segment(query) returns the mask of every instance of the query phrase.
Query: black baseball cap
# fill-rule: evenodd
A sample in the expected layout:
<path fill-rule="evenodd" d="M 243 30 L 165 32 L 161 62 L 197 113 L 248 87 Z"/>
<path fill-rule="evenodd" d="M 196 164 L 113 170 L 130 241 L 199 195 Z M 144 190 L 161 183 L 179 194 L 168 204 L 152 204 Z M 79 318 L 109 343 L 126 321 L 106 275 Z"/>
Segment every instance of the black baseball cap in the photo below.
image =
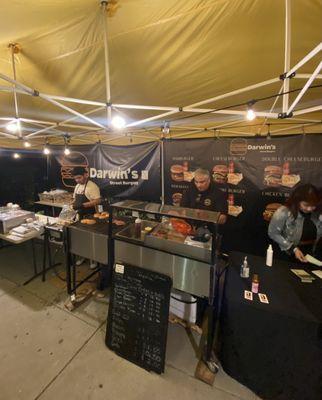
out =
<path fill-rule="evenodd" d="M 86 168 L 81 166 L 78 166 L 73 168 L 73 176 L 82 175 L 83 175 L 88 172 Z"/>

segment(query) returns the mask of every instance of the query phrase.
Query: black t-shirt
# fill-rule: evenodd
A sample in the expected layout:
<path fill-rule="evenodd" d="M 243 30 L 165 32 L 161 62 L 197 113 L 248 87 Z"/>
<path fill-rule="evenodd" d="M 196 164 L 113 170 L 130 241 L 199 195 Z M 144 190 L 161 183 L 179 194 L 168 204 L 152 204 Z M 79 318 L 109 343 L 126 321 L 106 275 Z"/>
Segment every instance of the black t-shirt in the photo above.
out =
<path fill-rule="evenodd" d="M 306 241 L 315 241 L 317 236 L 317 231 L 316 227 L 314 223 L 311 219 L 311 213 L 301 213 L 304 218 L 303 224 L 303 228 L 302 232 L 301 241 L 305 242 Z"/>
<path fill-rule="evenodd" d="M 227 194 L 217 187 L 212 183 L 206 191 L 202 192 L 198 191 L 194 183 L 192 182 L 190 187 L 184 193 L 180 204 L 182 208 L 183 207 L 198 209 L 213 211 L 219 212 L 223 214 L 228 214 Z"/>

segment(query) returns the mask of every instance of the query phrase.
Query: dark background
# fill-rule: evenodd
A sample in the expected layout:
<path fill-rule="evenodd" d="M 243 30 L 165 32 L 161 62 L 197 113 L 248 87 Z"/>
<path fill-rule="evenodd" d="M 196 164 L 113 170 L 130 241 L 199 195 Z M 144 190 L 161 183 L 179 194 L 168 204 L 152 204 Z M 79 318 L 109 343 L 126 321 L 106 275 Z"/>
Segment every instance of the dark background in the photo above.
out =
<path fill-rule="evenodd" d="M 243 206 L 243 212 L 237 217 L 229 216 L 227 224 L 223 227 L 224 239 L 223 244 L 225 250 L 237 250 L 263 256 L 269 242 L 267 234 L 268 223 L 262 217 L 267 203 L 284 203 L 292 188 L 269 188 L 262 182 L 265 165 L 282 165 L 286 157 L 308 157 L 290 162 L 291 174 L 300 174 L 302 183 L 312 183 L 321 188 L 322 184 L 322 135 L 292 136 L 271 139 L 261 138 L 247 139 L 247 143 L 253 145 L 275 144 L 276 150 L 271 155 L 251 150 L 241 160 L 235 160 L 235 172 L 243 172 L 243 180 L 237 185 L 223 185 L 221 189 L 229 191 L 241 190 L 241 193 L 234 192 L 234 204 Z M 60 169 L 63 147 L 55 146 L 51 155 L 47 157 L 40 151 L 26 150 L 10 150 L 0 149 L 0 206 L 10 202 L 19 203 L 24 209 L 32 209 L 34 201 L 38 200 L 38 193 L 53 188 L 64 188 L 61 178 Z M 82 146 L 72 146 L 73 150 L 81 150 L 88 158 L 90 166 L 100 169 L 118 168 L 149 169 L 149 181 L 142 181 L 137 187 L 110 187 L 108 181 L 97 181 L 105 195 L 159 202 L 161 192 L 160 169 L 160 147 L 158 142 L 124 147 L 104 145 Z M 189 171 L 201 167 L 211 170 L 215 164 L 229 164 L 231 141 L 236 139 L 227 138 L 217 140 L 211 139 L 165 140 L 165 161 L 164 165 L 165 177 L 165 203 L 172 204 L 172 193 L 183 191 L 188 184 L 184 182 L 180 183 L 180 188 L 174 186 L 178 183 L 171 181 L 170 167 L 174 164 L 181 164 L 188 159 Z M 279 161 L 264 160 L 265 156 L 270 157 L 279 156 Z M 14 151 L 21 153 L 21 159 L 13 159 Z M 222 156 L 228 158 L 222 160 L 217 158 Z"/>

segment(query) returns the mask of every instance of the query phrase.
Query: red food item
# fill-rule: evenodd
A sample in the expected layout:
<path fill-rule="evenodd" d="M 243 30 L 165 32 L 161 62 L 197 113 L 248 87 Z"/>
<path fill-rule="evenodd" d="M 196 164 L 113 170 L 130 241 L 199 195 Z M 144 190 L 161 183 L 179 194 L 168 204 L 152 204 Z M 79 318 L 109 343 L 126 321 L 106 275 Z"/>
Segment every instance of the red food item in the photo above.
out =
<path fill-rule="evenodd" d="M 183 220 L 174 218 L 171 218 L 170 221 L 174 230 L 184 235 L 188 235 L 192 233 L 192 226 Z"/>

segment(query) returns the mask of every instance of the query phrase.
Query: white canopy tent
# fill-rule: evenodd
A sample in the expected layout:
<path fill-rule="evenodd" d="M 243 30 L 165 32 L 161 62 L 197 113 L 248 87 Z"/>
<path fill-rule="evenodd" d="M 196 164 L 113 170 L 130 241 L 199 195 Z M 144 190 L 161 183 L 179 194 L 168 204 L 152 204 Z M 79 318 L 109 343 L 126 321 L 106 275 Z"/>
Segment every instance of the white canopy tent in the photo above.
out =
<path fill-rule="evenodd" d="M 320 133 L 322 116 L 321 87 L 322 51 L 320 23 L 322 15 L 322 3 L 314 1 L 288 0 L 282 1 L 260 0 L 159 1 L 137 0 L 113 0 L 29 1 L 27 10 L 21 2 L 4 0 L 0 7 L 2 18 L 0 56 L 0 122 L 0 146 L 20 147 L 25 139 L 35 146 L 51 143 L 92 143 L 98 140 L 104 143 L 123 143 L 158 140 L 162 137 L 176 138 L 232 135 L 236 136 L 261 135 L 281 135 L 293 133 Z M 121 130 L 114 129 L 110 121 L 117 115 L 124 117 L 127 125 Z M 250 123 L 245 118 L 250 107 L 256 112 L 256 119 Z M 7 123 L 18 122 L 16 132 L 8 132 Z"/>

